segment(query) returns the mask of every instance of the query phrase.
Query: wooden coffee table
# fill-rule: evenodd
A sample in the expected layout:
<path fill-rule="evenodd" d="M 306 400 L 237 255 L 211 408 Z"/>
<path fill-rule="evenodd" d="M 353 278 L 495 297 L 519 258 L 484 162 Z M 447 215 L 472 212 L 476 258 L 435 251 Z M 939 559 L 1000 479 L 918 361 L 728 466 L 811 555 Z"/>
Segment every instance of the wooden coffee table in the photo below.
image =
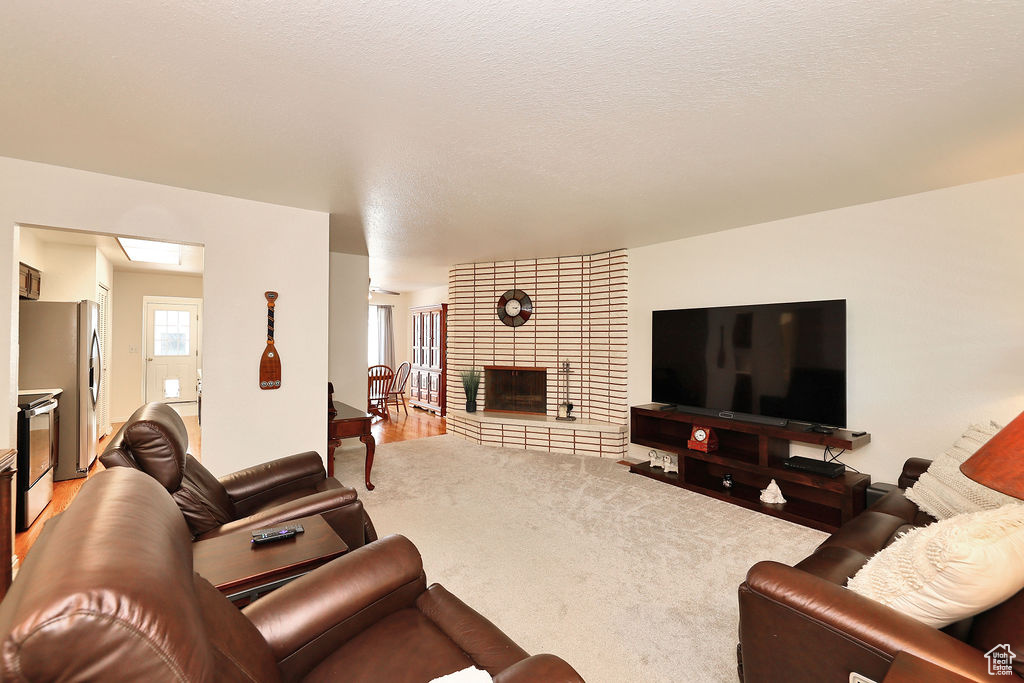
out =
<path fill-rule="evenodd" d="M 328 476 L 334 476 L 334 451 L 343 438 L 358 437 L 366 447 L 366 455 L 364 471 L 365 485 L 368 491 L 372 491 L 374 487 L 370 480 L 375 448 L 375 441 L 371 432 L 371 423 L 373 415 L 344 403 L 332 400 L 328 414 L 329 423 L 328 428 L 328 461 L 327 468 Z"/>
<path fill-rule="evenodd" d="M 305 531 L 289 539 L 258 545 L 251 544 L 251 530 L 241 530 L 210 539 L 193 542 L 193 569 L 239 606 L 251 601 L 347 552 L 349 548 L 321 516 L 311 516 L 294 521 L 303 525 Z"/>

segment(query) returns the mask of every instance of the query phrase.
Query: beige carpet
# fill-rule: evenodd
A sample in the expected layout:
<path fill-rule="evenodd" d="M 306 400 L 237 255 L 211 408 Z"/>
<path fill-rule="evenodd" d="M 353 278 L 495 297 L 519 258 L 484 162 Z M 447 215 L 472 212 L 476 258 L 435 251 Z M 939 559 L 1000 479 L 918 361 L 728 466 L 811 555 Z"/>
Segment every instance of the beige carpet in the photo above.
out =
<path fill-rule="evenodd" d="M 362 448 L 358 442 L 336 452 L 336 478 L 357 488 L 381 536 L 398 532 L 410 538 L 422 552 L 428 582 L 439 582 L 490 619 L 530 653 L 551 652 L 569 661 L 588 682 L 736 681 L 735 650 L 738 618 L 736 590 L 750 565 L 765 558 L 792 564 L 805 556 L 827 535 L 635 475 L 613 460 L 479 446 L 450 435 L 383 445 L 377 449 L 372 479 L 377 489 L 368 493 L 362 485 Z"/>

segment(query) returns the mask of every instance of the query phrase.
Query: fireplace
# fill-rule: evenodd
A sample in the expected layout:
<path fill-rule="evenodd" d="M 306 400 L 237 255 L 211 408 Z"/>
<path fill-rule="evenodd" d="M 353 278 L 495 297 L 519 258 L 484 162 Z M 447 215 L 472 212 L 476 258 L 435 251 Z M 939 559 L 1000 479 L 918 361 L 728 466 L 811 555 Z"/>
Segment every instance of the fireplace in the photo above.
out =
<path fill-rule="evenodd" d="M 485 410 L 492 411 L 539 414 L 546 415 L 546 369 L 533 367 L 497 366 L 484 366 L 485 376 Z"/>

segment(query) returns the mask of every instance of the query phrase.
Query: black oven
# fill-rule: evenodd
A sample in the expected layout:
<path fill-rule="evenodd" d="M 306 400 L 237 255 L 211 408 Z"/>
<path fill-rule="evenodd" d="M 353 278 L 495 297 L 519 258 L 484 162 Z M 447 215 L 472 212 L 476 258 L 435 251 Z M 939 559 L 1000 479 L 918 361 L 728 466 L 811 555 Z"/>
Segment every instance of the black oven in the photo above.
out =
<path fill-rule="evenodd" d="M 26 530 L 52 499 L 53 483 L 53 467 L 56 461 L 58 442 L 58 402 L 52 393 L 37 394 L 19 394 L 19 402 L 17 446 L 18 455 L 16 520 L 18 531 Z"/>

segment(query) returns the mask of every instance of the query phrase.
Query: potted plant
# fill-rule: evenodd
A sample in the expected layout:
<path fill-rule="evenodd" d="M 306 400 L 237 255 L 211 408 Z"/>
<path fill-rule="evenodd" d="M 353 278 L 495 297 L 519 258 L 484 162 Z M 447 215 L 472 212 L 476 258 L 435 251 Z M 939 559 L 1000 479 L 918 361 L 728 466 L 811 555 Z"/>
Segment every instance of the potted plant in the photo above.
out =
<path fill-rule="evenodd" d="M 460 374 L 466 398 L 466 411 L 471 413 L 476 411 L 476 400 L 482 373 L 476 368 L 473 367 L 460 371 Z"/>

